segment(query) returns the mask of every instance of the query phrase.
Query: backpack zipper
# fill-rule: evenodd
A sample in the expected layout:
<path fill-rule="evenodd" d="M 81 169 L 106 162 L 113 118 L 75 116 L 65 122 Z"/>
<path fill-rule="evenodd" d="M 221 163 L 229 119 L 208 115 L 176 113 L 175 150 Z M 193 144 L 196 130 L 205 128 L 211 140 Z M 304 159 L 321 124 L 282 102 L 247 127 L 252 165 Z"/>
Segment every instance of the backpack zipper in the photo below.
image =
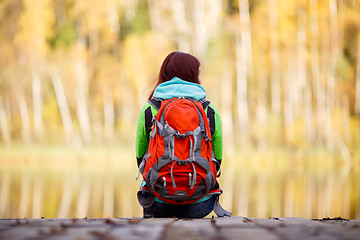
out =
<path fill-rule="evenodd" d="M 162 177 L 163 181 L 163 186 L 166 187 L 166 178 L 164 177 Z"/>

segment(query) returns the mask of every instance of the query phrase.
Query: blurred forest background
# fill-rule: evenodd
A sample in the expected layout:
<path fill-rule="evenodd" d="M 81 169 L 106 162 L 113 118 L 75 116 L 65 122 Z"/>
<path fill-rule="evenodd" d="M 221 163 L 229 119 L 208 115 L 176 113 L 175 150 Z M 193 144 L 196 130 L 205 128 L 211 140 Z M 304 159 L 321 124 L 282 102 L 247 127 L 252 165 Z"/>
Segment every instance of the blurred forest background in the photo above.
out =
<path fill-rule="evenodd" d="M 172 50 L 190 52 L 201 60 L 201 78 L 209 99 L 221 114 L 224 136 L 225 166 L 229 171 L 223 183 L 230 196 L 224 204 L 236 213 L 263 217 L 267 214 L 313 216 L 325 217 L 326 211 L 313 209 L 324 204 L 311 199 L 296 212 L 292 197 L 301 186 L 314 184 L 314 174 L 321 184 L 310 191 L 314 194 L 330 181 L 327 171 L 344 170 L 328 185 L 329 191 L 324 193 L 324 199 L 339 195 L 334 188 L 334 182 L 344 181 L 336 189 L 345 189 L 338 213 L 345 217 L 360 218 L 359 170 L 360 166 L 360 0 L 168 0 L 0 0 L 0 160 L 1 166 L 0 213 L 4 216 L 44 216 L 38 204 L 45 187 L 35 179 L 33 187 L 26 185 L 30 177 L 8 173 L 15 166 L 26 172 L 29 154 L 36 148 L 47 149 L 51 146 L 64 146 L 52 153 L 44 153 L 29 159 L 41 166 L 51 155 L 60 165 L 79 166 L 68 162 L 73 156 L 83 167 L 88 165 L 84 159 L 100 155 L 107 159 L 113 159 L 109 164 L 118 164 L 126 158 L 128 168 L 136 175 L 136 166 L 133 151 L 137 116 L 153 87 L 162 61 Z M 307 180 L 302 180 L 273 200 L 264 196 L 263 205 L 250 203 L 252 194 L 234 193 L 238 189 L 250 191 L 252 180 L 258 174 L 280 171 L 287 176 L 272 181 L 273 191 L 289 179 L 288 171 L 299 166 L 299 175 L 309 172 Z M 140 214 L 140 209 L 132 212 L 115 211 L 114 178 L 109 183 L 105 181 L 104 199 L 100 201 L 106 210 L 93 216 L 134 215 Z M 72 180 L 65 180 L 56 201 L 71 208 L 64 195 Z M 87 157 L 63 153 L 67 149 L 90 149 Z M 116 153 L 93 153 L 95 146 L 111 147 Z M 76 216 L 86 215 L 86 200 L 79 201 Z M 90 196 L 90 186 L 79 184 L 80 196 Z M 56 210 L 51 210 L 47 216 L 69 216 L 66 209 L 57 215 Z M 265 183 L 273 180 L 257 179 L 260 194 Z M 249 168 L 254 170 L 247 180 L 241 179 Z M 331 210 L 340 204 L 329 202 L 326 206 Z M 267 209 L 269 200 L 280 204 Z M 15 200 L 10 196 L 19 194 L 21 199 Z M 18 189 L 20 193 L 13 193 L 8 189 Z M 252 211 L 246 209 L 256 205 L 256 209 Z M 33 201 L 32 210 L 27 208 Z M 282 211 L 283 202 L 288 204 Z M 34 193 L 26 192 L 33 188 Z"/>

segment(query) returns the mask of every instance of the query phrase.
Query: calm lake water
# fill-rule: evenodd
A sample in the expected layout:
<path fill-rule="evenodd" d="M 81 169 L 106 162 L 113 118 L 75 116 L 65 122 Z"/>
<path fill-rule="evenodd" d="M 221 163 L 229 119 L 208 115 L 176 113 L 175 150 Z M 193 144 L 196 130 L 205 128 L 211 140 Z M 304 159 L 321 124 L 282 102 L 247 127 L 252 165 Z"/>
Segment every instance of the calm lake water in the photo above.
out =
<path fill-rule="evenodd" d="M 87 153 L 61 152 L 19 154 L 13 153 L 0 155 L 0 218 L 16 218 L 91 217 L 142 217 L 142 211 L 135 196 L 141 180 L 134 181 L 138 174 L 134 156 L 127 150 L 123 151 L 91 151 Z M 252 217 L 299 217 L 312 218 L 335 217 L 339 216 L 352 219 L 360 219 L 360 168 L 359 160 L 354 160 L 351 164 L 319 156 L 310 159 L 295 155 L 283 154 L 249 153 L 225 158 L 222 169 L 222 175 L 219 180 L 224 193 L 220 199 L 222 206 L 236 215 Z"/>

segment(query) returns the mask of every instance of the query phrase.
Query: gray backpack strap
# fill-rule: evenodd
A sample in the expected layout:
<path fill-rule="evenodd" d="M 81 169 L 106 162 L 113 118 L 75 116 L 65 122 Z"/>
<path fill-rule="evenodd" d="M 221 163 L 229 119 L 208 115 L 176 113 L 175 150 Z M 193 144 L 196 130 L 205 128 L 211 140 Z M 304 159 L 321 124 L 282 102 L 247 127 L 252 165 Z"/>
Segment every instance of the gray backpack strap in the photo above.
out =
<path fill-rule="evenodd" d="M 219 196 L 217 196 L 215 202 L 214 206 L 214 210 L 215 214 L 219 217 L 225 217 L 223 216 L 231 217 L 232 213 L 222 208 L 222 207 L 219 202 Z"/>

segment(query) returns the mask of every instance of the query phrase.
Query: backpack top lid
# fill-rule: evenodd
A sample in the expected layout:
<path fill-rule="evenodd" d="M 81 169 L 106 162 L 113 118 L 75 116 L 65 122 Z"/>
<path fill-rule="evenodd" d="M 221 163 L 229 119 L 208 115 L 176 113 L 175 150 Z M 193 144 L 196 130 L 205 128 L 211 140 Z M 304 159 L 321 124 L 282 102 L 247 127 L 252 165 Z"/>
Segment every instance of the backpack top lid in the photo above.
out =
<path fill-rule="evenodd" d="M 200 119 L 196 109 L 193 108 L 193 106 L 188 106 L 192 103 L 190 102 L 182 102 L 179 104 L 175 104 L 170 106 L 166 108 L 164 113 L 164 117 L 170 126 L 178 131 L 182 134 L 183 134 L 187 131 L 191 131 L 195 130 L 195 128 L 199 126 Z"/>
<path fill-rule="evenodd" d="M 150 107 L 145 110 L 145 126 L 148 136 L 150 136 L 152 125 L 153 127 L 153 114 Z M 215 129 L 215 113 L 213 109 L 209 108 L 208 107 L 207 113 L 207 117 L 209 121 L 210 127 L 211 137 L 213 133 L 214 135 Z M 164 100 L 159 98 L 150 98 L 149 102 L 157 111 L 160 109 L 161 105 Z M 200 102 L 202 105 L 204 111 L 210 104 L 210 101 L 209 101 L 205 99 L 201 99 L 197 102 Z M 194 100 L 194 99 L 189 98 L 185 98 L 185 99 Z M 179 98 L 183 98 L 185 97 L 181 97 Z"/>

